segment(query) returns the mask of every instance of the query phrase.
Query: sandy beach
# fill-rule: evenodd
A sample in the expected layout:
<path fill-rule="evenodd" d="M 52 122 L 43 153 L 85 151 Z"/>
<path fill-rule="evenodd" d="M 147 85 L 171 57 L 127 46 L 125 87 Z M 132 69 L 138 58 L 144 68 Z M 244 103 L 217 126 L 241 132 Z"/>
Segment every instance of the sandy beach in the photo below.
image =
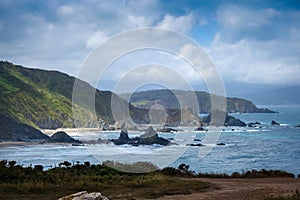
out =
<path fill-rule="evenodd" d="M 94 132 L 101 131 L 101 129 L 97 128 L 61 128 L 57 129 L 41 129 L 40 131 L 47 135 L 51 136 L 53 134 L 59 131 L 63 131 L 67 133 L 82 132 Z"/>

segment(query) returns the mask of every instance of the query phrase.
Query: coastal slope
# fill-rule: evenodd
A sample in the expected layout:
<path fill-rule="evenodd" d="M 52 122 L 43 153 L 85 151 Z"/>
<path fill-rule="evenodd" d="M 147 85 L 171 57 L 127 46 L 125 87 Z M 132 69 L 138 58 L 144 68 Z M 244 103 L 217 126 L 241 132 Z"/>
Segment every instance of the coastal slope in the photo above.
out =
<path fill-rule="evenodd" d="M 49 71 L 45 70 L 28 68 L 13 64 L 9 62 L 0 61 L 0 112 L 1 116 L 0 131 L 0 140 L 15 140 L 14 135 L 24 135 L 17 138 L 22 140 L 23 136 L 34 133 L 41 134 L 40 129 L 70 128 L 75 127 L 72 110 L 72 95 L 75 78 L 66 74 L 56 71 Z M 126 101 L 109 91 L 101 91 L 94 88 L 87 83 L 77 79 L 78 82 L 87 90 L 95 90 L 95 106 L 97 118 L 93 121 L 86 119 L 94 114 L 84 102 L 80 102 L 73 106 L 82 114 L 76 122 L 76 126 L 87 127 L 97 127 L 101 125 L 110 124 L 115 122 L 111 110 L 111 99 L 114 94 L 114 99 L 121 105 L 128 105 Z M 143 109 L 137 108 L 129 104 L 129 111 L 133 119 L 140 123 L 148 123 L 147 111 Z M 43 137 L 40 135 L 35 138 Z"/>
<path fill-rule="evenodd" d="M 189 101 L 189 98 L 196 94 L 200 113 L 211 113 L 211 95 L 215 95 L 202 91 L 193 91 L 175 90 L 161 89 L 159 90 L 152 90 L 136 92 L 132 94 L 121 94 L 120 96 L 126 99 L 130 99 L 129 102 L 137 107 L 149 109 L 152 105 L 159 104 L 163 106 L 167 109 L 176 109 L 181 108 L 179 104 L 178 99 L 182 99 L 185 101 Z M 226 97 L 227 107 L 227 112 L 230 113 L 271 113 L 275 112 L 266 108 L 259 108 L 252 102 L 248 100 L 240 98 L 230 97 Z"/>

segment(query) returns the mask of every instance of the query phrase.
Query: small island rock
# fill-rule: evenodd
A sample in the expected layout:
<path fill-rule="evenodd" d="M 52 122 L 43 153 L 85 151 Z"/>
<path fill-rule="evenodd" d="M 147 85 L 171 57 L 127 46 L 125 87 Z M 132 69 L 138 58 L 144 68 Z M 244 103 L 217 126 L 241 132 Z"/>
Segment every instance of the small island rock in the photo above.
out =
<path fill-rule="evenodd" d="M 279 125 L 281 124 L 277 122 L 273 120 L 272 120 L 271 125 Z"/>
<path fill-rule="evenodd" d="M 72 143 L 77 144 L 82 143 L 78 140 L 76 140 L 69 136 L 67 133 L 63 131 L 61 131 L 54 133 L 48 140 L 48 142 L 55 143 Z"/>

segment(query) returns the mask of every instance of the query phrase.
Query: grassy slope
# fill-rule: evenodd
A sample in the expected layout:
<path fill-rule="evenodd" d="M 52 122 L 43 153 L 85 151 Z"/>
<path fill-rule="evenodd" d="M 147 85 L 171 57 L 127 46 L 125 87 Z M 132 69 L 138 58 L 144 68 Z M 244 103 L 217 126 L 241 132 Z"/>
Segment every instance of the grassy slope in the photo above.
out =
<path fill-rule="evenodd" d="M 75 78 L 63 73 L 55 71 L 49 71 L 37 69 L 32 69 L 14 65 L 8 62 L 0 62 L 0 90 L 1 94 L 0 99 L 0 113 L 4 116 L 6 116 L 18 122 L 24 123 L 36 128 L 48 128 L 71 127 L 73 126 L 72 100 L 72 95 Z M 96 112 L 98 117 L 109 123 L 113 123 L 114 121 L 110 107 L 111 97 L 112 93 L 107 91 L 102 91 L 96 90 L 95 99 Z M 86 122 L 86 116 L 91 116 L 92 114 L 85 104 L 81 104 L 81 106 L 79 101 L 79 105 L 75 105 L 81 114 L 80 123 L 84 127 Z M 133 116 L 139 120 L 143 121 L 145 112 L 144 110 L 136 108 L 130 105 L 130 111 Z M 86 89 L 91 90 L 95 90 L 88 84 L 79 80 L 80 84 Z M 124 100 L 117 97 L 119 103 L 127 105 L 128 103 Z M 5 127 L 0 127 L 2 130 Z"/>

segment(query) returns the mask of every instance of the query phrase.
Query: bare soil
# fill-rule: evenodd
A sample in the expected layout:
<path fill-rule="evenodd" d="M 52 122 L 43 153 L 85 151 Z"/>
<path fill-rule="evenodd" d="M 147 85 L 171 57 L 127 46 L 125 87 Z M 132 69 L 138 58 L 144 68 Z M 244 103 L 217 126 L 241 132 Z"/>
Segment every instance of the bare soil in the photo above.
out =
<path fill-rule="evenodd" d="M 284 197 L 295 194 L 297 188 L 300 192 L 300 179 L 286 178 L 267 178 L 245 179 L 246 178 L 238 179 L 231 179 L 219 178 L 215 179 L 207 178 L 201 178 L 200 181 L 206 182 L 212 185 L 212 189 L 204 192 L 198 193 L 193 193 L 189 195 L 181 195 L 165 196 L 157 199 L 162 200 L 199 200 L 220 200 L 218 199 L 227 200 L 241 200 L 264 199 L 267 197 L 275 197 L 284 196 Z"/>

